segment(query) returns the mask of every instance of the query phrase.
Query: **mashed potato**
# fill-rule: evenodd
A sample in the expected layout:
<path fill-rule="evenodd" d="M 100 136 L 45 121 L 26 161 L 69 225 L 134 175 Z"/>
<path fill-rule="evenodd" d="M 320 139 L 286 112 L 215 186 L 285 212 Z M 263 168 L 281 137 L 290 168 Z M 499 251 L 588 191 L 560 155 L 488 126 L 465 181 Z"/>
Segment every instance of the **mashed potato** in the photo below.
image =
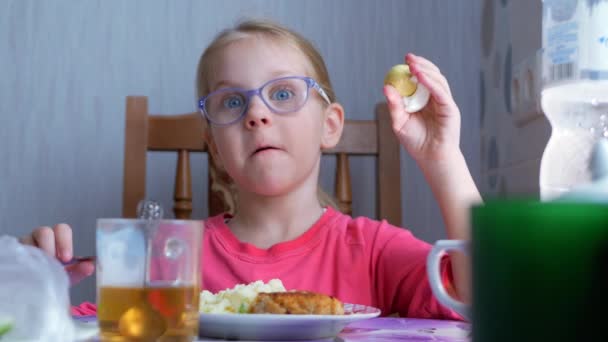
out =
<path fill-rule="evenodd" d="M 249 312 L 250 305 L 256 298 L 258 293 L 265 292 L 265 293 L 276 292 L 285 292 L 286 290 L 280 279 L 272 279 L 267 284 L 262 281 L 256 281 L 246 285 L 240 283 L 231 289 L 227 289 L 214 294 L 206 290 L 202 290 L 200 298 L 200 306 L 199 311 L 203 313 L 245 313 Z"/>

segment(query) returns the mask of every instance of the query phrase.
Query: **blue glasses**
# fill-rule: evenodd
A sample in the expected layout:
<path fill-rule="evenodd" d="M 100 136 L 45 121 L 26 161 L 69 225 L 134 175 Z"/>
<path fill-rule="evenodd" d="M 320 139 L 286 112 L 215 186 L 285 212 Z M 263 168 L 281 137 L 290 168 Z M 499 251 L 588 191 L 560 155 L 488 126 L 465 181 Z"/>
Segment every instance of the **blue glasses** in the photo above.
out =
<path fill-rule="evenodd" d="M 273 113 L 280 114 L 285 114 L 294 112 L 303 107 L 307 100 L 309 95 L 309 89 L 314 88 L 328 104 L 331 103 L 328 96 L 318 83 L 313 79 L 309 77 L 295 76 L 290 76 L 274 79 L 269 81 L 257 89 L 246 90 L 241 88 L 225 88 L 210 93 L 206 96 L 200 98 L 198 106 L 205 117 L 212 123 L 216 125 L 229 125 L 238 121 L 244 116 L 247 110 L 251 97 L 255 95 L 259 96 L 265 104 Z"/>

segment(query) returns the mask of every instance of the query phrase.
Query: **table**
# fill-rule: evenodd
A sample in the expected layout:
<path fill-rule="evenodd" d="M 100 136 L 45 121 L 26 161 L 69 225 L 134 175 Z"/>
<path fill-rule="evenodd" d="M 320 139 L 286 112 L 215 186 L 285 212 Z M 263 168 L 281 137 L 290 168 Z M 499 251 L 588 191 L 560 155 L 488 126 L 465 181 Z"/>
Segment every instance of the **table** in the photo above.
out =
<path fill-rule="evenodd" d="M 356 322 L 349 325 L 342 331 L 336 341 L 344 342 L 371 341 L 429 341 L 452 342 L 467 342 L 471 340 L 471 325 L 465 322 L 455 321 L 403 318 L 375 318 L 367 320 Z"/>
<path fill-rule="evenodd" d="M 471 325 L 465 322 L 455 321 L 388 317 L 383 318 L 375 318 L 356 322 L 349 325 L 335 338 L 316 340 L 313 342 L 351 342 L 374 341 L 411 341 L 422 342 L 426 341 L 443 342 L 467 342 L 471 341 Z M 78 319 L 78 321 L 95 323 L 95 316 L 86 316 Z M 201 339 L 196 342 L 203 342 L 222 341 L 216 339 Z"/>

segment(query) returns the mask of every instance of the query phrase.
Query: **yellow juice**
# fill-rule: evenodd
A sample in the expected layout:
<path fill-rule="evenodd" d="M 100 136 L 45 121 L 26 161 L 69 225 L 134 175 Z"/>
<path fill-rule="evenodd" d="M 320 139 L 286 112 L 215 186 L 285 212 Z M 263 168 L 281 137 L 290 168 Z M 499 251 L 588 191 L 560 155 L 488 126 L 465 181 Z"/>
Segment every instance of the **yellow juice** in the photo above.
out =
<path fill-rule="evenodd" d="M 199 290 L 197 286 L 189 286 L 173 287 L 165 285 L 153 285 L 146 287 L 121 287 L 103 286 L 99 288 L 98 309 L 98 317 L 101 341 L 124 342 L 130 341 L 163 342 L 173 342 L 192 341 L 198 334 L 198 320 Z"/>

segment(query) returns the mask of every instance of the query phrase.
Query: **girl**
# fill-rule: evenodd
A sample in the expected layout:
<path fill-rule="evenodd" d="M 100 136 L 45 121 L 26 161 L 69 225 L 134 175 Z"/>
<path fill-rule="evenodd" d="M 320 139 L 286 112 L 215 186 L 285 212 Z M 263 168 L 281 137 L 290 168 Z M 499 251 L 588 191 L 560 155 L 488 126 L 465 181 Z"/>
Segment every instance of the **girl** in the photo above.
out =
<path fill-rule="evenodd" d="M 332 295 L 345 302 L 369 305 L 380 308 L 385 316 L 394 313 L 409 317 L 459 319 L 458 315 L 440 305 L 433 297 L 425 271 L 426 258 L 430 248 L 428 244 L 413 237 L 409 231 L 367 218 L 352 218 L 336 211 L 317 190 L 321 151 L 337 145 L 344 125 L 344 109 L 336 101 L 323 60 L 311 43 L 293 31 L 271 22 L 247 21 L 218 35 L 200 57 L 197 74 L 199 105 L 208 125 L 207 138 L 215 164 L 229 176 L 229 182 L 221 182 L 221 175 L 216 175 L 216 181 L 230 191 L 234 212 L 207 219 L 203 245 L 203 282 L 205 289 L 215 292 L 242 283 L 280 278 L 288 289 L 309 290 Z M 467 209 L 481 199 L 459 148 L 460 112 L 451 95 L 447 81 L 434 63 L 409 53 L 406 59 L 415 77 L 431 91 L 432 99 L 423 111 L 416 113 L 405 112 L 399 93 L 390 86 L 383 87 L 395 131 L 400 142 L 421 168 L 440 205 L 449 239 L 468 239 Z M 43 227 L 36 230 L 24 241 L 38 246 L 65 261 L 72 257 L 71 229 L 66 225 L 59 225 L 52 229 Z M 442 265 L 445 285 L 464 301 L 469 298 L 469 264 L 462 256 L 452 255 L 445 258 Z M 92 264 L 74 265 L 70 274 L 75 282 L 92 272 Z"/>

